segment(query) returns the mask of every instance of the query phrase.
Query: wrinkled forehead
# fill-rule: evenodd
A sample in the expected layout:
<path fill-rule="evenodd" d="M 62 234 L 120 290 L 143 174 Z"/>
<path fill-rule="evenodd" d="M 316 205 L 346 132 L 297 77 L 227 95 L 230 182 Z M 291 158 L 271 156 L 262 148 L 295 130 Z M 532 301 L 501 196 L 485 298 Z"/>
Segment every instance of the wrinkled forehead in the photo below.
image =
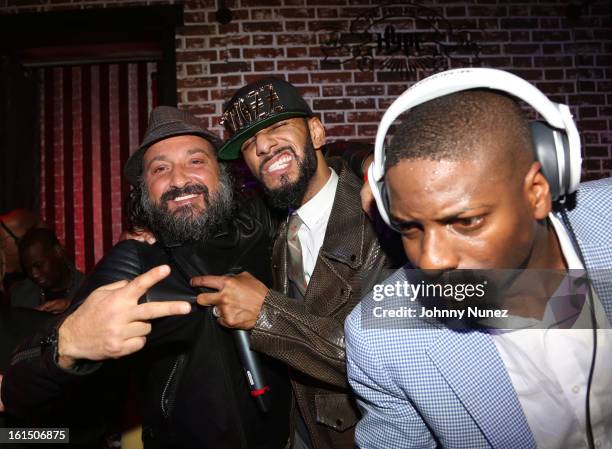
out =
<path fill-rule="evenodd" d="M 214 146 L 207 140 L 199 136 L 191 135 L 182 135 L 168 138 L 157 142 L 151 145 L 143 155 L 143 167 L 146 169 L 148 163 L 155 159 L 159 158 L 168 160 L 187 156 L 191 154 L 201 153 L 216 161 L 217 157 Z"/>

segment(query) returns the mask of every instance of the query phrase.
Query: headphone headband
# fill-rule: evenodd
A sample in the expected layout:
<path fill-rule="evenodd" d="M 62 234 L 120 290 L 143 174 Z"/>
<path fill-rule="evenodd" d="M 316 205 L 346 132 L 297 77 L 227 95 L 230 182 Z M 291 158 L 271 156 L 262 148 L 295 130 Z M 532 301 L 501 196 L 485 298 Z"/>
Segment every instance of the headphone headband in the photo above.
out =
<path fill-rule="evenodd" d="M 579 184 L 581 159 L 580 150 L 580 138 L 568 106 L 550 101 L 543 93 L 530 83 L 515 75 L 502 70 L 487 68 L 460 68 L 437 73 L 415 84 L 403 93 L 392 103 L 383 116 L 379 125 L 375 142 L 374 162 L 370 167 L 368 178 L 380 211 L 382 203 L 381 190 L 384 176 L 385 154 L 384 145 L 387 132 L 395 120 L 403 113 L 419 105 L 440 97 L 461 91 L 479 88 L 484 88 L 504 92 L 523 101 L 533 107 L 551 127 L 566 134 L 569 146 L 569 155 L 557 154 L 559 179 L 564 179 L 563 174 L 569 170 L 569 185 L 562 189 L 562 195 L 573 192 Z M 389 223 L 386 210 L 381 210 L 381 216 Z M 559 136 L 554 137 L 558 140 Z"/>

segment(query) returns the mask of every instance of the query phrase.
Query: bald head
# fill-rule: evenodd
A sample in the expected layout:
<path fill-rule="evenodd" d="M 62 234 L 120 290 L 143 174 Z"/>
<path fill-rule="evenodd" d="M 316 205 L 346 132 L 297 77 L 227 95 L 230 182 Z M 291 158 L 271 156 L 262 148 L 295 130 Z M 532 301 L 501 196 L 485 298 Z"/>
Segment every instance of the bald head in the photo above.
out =
<path fill-rule="evenodd" d="M 397 164 L 402 160 L 463 161 L 477 161 L 483 163 L 494 163 L 497 170 L 517 174 L 523 174 L 534 160 L 532 143 L 527 119 L 517 103 L 506 95 L 488 90 L 474 89 L 444 96 L 415 107 L 401 117 L 401 122 L 386 153 L 385 171 Z"/>

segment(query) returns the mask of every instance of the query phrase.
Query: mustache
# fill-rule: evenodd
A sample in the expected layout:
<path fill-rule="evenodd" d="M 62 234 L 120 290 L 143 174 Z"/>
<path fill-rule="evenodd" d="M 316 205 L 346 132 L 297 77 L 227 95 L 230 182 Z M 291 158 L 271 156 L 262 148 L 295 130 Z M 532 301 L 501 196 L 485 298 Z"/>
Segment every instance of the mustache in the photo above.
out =
<path fill-rule="evenodd" d="M 160 202 L 163 206 L 167 206 L 167 202 L 181 196 L 193 194 L 203 194 L 206 204 L 209 200 L 209 190 L 207 186 L 203 184 L 189 184 L 183 187 L 172 187 L 163 193 L 160 198 Z"/>
<path fill-rule="evenodd" d="M 268 162 L 279 154 L 285 151 L 289 151 L 293 156 L 296 160 L 298 160 L 297 155 L 294 149 L 290 146 L 284 146 L 279 149 L 272 154 L 268 155 L 262 162 L 259 167 L 259 171 L 260 177 L 263 177 L 263 168 L 267 163 Z"/>

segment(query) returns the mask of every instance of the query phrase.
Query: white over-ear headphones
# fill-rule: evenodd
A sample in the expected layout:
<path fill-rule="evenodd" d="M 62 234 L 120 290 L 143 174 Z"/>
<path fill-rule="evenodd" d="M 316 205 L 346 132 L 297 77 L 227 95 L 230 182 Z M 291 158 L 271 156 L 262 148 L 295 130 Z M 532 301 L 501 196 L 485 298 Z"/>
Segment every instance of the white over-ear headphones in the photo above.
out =
<path fill-rule="evenodd" d="M 375 141 L 374 160 L 368 171 L 368 179 L 381 216 L 387 224 L 391 226 L 388 209 L 388 200 L 384 180 L 385 152 L 384 143 L 388 129 L 401 114 L 416 106 L 436 98 L 461 91 L 479 88 L 486 88 L 507 93 L 527 103 L 541 115 L 545 122 L 534 122 L 530 123 L 536 158 L 541 164 L 543 173 L 549 182 L 553 201 L 560 199 L 576 190 L 580 180 L 581 165 L 580 138 L 568 106 L 563 104 L 554 103 L 533 85 L 515 75 L 501 70 L 486 68 L 466 68 L 450 70 L 433 75 L 415 84 L 399 96 L 386 111 L 379 125 Z"/>

